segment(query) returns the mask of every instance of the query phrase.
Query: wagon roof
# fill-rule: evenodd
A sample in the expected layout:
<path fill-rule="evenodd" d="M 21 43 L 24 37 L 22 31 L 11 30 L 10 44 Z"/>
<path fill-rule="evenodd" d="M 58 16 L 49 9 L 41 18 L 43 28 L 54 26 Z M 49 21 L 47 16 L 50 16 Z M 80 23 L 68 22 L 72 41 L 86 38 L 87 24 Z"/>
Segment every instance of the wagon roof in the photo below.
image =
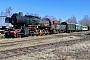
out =
<path fill-rule="evenodd" d="M 74 25 L 81 26 L 80 24 L 76 24 Z"/>
<path fill-rule="evenodd" d="M 65 24 L 63 25 L 70 24 L 76 24 L 74 23 L 63 22 L 60 24 Z"/>
<path fill-rule="evenodd" d="M 74 23 L 68 23 L 67 21 L 67 24 L 76 24 Z"/>

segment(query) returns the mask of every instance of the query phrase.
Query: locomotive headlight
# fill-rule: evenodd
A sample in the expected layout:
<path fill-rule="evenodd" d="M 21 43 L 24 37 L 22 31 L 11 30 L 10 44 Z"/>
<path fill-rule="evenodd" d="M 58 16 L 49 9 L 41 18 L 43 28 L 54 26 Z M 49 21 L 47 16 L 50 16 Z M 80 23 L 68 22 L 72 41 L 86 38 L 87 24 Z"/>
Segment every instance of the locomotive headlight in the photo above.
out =
<path fill-rule="evenodd" d="M 38 29 L 38 26 L 37 27 Z"/>

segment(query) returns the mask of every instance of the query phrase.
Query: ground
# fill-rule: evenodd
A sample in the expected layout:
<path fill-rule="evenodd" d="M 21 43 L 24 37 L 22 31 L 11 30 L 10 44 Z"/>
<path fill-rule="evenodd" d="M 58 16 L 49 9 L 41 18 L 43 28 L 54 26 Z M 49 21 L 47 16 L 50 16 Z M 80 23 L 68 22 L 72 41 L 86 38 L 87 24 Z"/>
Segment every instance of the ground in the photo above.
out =
<path fill-rule="evenodd" d="M 13 57 L 5 60 L 89 60 L 90 58 L 90 41 L 85 41 L 87 42 L 83 42 L 71 45 L 72 46 L 66 46 L 62 47 L 64 46 L 58 48 L 52 49 L 47 49 L 43 51 L 36 52 L 32 53 L 28 53 L 27 55 L 23 55 L 16 57 L 18 56 L 16 56 Z"/>
<path fill-rule="evenodd" d="M 4 59 L 5 60 L 90 60 L 90 40 L 86 40 L 86 41 L 79 42 L 68 46 L 61 46 L 57 48 L 51 49 L 46 49 L 42 51 L 40 51 L 29 53 L 25 55 L 10 57 L 12 58 Z M 68 39 L 66 40 L 70 39 L 74 39 L 77 38 L 75 39 L 79 38 L 75 36 L 71 36 L 67 37 L 63 37 L 63 41 L 65 38 L 65 40 Z M 59 41 L 61 39 L 62 39 L 61 37 L 57 39 L 56 38 L 53 40 L 53 38 L 48 39 L 46 40 L 56 41 L 55 40 L 55 39 Z M 89 37 L 90 37 L 90 36 L 88 36 L 82 34 L 82 38 L 83 37 L 87 39 L 90 39 Z M 44 42 L 44 40 L 41 41 Z"/>

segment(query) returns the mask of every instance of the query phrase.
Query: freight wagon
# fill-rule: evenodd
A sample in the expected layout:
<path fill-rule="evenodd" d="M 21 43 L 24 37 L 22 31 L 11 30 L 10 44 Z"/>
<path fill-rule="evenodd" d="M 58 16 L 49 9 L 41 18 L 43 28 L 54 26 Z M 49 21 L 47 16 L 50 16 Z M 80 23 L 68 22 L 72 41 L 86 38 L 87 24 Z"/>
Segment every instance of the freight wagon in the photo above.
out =
<path fill-rule="evenodd" d="M 87 31 L 88 30 L 88 26 L 82 26 L 82 31 Z"/>
<path fill-rule="evenodd" d="M 76 25 L 73 23 L 62 22 L 61 25 L 64 25 L 64 29 L 66 30 L 63 31 L 70 32 L 74 32 L 76 29 Z"/>
<path fill-rule="evenodd" d="M 66 33 L 73 32 L 86 31 L 88 30 L 88 26 L 83 26 L 78 24 L 72 23 L 62 22 L 61 24 L 56 27 L 56 30 L 60 32 L 68 32 Z"/>
<path fill-rule="evenodd" d="M 82 31 L 82 25 L 76 24 L 76 32 Z"/>

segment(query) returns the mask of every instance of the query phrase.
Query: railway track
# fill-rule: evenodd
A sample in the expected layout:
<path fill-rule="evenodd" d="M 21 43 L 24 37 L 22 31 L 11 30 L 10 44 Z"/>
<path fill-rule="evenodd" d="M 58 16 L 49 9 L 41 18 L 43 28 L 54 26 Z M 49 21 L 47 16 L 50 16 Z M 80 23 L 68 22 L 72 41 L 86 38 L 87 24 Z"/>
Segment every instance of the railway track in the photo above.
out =
<path fill-rule="evenodd" d="M 15 39 L 8 41 L 9 40 L 3 41 L 4 40 L 0 41 L 0 47 L 6 47 L 4 46 L 8 47 L 6 46 L 11 46 L 19 44 L 25 42 L 29 42 L 33 40 L 38 40 L 49 39 L 53 37 L 57 37 L 58 38 L 68 36 L 73 36 L 71 35 L 56 35 L 58 34 L 54 35 L 48 37 L 46 36 L 42 38 L 36 38 L 32 39 L 34 38 L 29 39 L 29 38 L 25 40 L 24 39 L 22 40 L 18 40 L 20 39 L 14 40 Z M 81 36 L 79 35 L 73 35 L 76 36 Z"/>
<path fill-rule="evenodd" d="M 55 37 L 58 38 L 62 37 L 66 37 L 67 35 L 61 35 L 63 36 L 57 35 L 53 36 L 53 37 L 52 36 L 48 37 L 38 38 L 33 39 L 21 40 L 14 40 L 14 39 L 11 41 L 12 40 L 8 41 L 1 41 L 0 43 L 0 47 L 11 46 L 16 45 L 21 43 L 28 42 L 35 40 L 40 40 L 38 41 L 42 40 L 49 39 Z M 68 36 L 69 36 L 70 35 L 68 35 Z"/>
<path fill-rule="evenodd" d="M 0 47 L 8 46 L 20 44 L 19 43 L 29 42 L 34 40 L 38 40 L 49 39 L 53 37 L 44 37 L 46 38 L 41 38 L 29 39 L 23 40 L 25 39 L 21 40 L 16 39 L 18 40 L 11 39 L 13 40 L 11 41 L 1 41 L 0 43 Z"/>
<path fill-rule="evenodd" d="M 0 45 L 0 51 L 12 49 L 17 48 L 30 46 L 43 44 L 48 43 L 56 42 L 61 41 L 65 41 L 65 39 L 67 40 L 68 36 L 67 38 L 64 39 L 63 40 L 64 36 L 63 38 L 57 37 L 53 37 L 55 38 L 51 37 L 53 38 L 49 37 L 45 39 L 45 38 L 36 39 L 34 40 L 35 39 L 31 40 L 21 40 L 17 41 L 5 42 L 1 42 Z M 71 39 L 74 37 L 69 37 L 71 41 Z M 83 38 L 77 38 L 78 40 Z M 75 37 L 73 40 L 76 39 Z"/>
<path fill-rule="evenodd" d="M 64 36 L 62 35 L 60 36 L 60 35 L 56 35 L 52 37 L 52 36 L 49 36 L 49 37 L 41 37 L 41 38 L 35 38 L 33 39 L 32 38 L 27 40 L 27 39 L 25 40 L 24 39 L 23 40 L 22 39 L 20 40 L 18 39 L 17 40 L 16 39 L 14 40 L 14 39 L 8 41 L 6 40 L 6 41 L 2 41 L 0 42 L 0 52 L 1 50 L 7 50 L 8 48 L 7 47 L 9 47 L 11 49 L 10 47 L 13 47 L 12 49 L 17 48 L 17 47 L 14 47 L 18 45 L 22 45 L 23 44 L 29 43 L 29 45 L 27 45 L 27 46 L 31 46 L 32 45 L 32 43 L 34 43 L 36 45 L 40 44 L 40 43 L 46 43 L 45 41 L 47 41 L 48 40 L 49 42 L 55 41 L 56 42 L 56 41 L 63 41 L 63 39 L 60 40 L 56 40 L 56 39 L 60 38 L 60 37 L 63 38 L 66 37 L 66 35 Z M 54 40 L 50 40 L 50 39 L 54 39 Z M 33 42 L 31 43 L 31 42 Z M 41 42 L 39 43 L 39 42 Z M 53 37 L 54 37 L 54 38 Z M 48 40 L 49 39 L 49 40 Z M 49 41 L 50 40 L 50 41 Z M 35 42 L 35 43 L 34 42 Z M 48 43 L 48 42 L 47 43 Z M 31 45 L 30 44 L 31 44 Z M 24 47 L 24 46 L 23 46 Z M 26 47 L 26 46 L 25 47 Z M 5 48 L 5 49 L 4 49 Z"/>
<path fill-rule="evenodd" d="M 5 59 L 10 57 L 17 56 L 24 54 L 27 54 L 32 52 L 39 51 L 52 48 L 57 48 L 61 46 L 67 46 L 77 43 L 85 41 L 88 41 L 84 39 L 78 39 L 76 40 L 69 40 L 57 42 L 45 44 L 33 46 L 26 47 L 13 49 L 10 50 L 0 51 L 0 59 Z"/>
<path fill-rule="evenodd" d="M 43 36 L 39 37 L 41 36 L 38 36 L 34 37 L 36 36 L 30 37 L 32 36 L 28 37 L 19 39 L 21 38 L 12 38 L 14 39 L 9 38 L 7 39 L 3 38 L 0 40 L 0 44 L 12 43 L 16 42 L 27 41 L 31 39 L 32 41 L 32 39 L 35 40 L 46 39 L 54 37 L 59 37 L 60 39 L 60 37 L 73 36 L 81 36 L 81 34 L 75 33 L 67 33 L 69 34 L 65 33 L 67 34 L 63 33 L 58 34 L 48 35 Z M 24 39 L 24 40 L 23 41 L 23 39 Z M 7 43 L 4 43 L 5 42 Z"/>

